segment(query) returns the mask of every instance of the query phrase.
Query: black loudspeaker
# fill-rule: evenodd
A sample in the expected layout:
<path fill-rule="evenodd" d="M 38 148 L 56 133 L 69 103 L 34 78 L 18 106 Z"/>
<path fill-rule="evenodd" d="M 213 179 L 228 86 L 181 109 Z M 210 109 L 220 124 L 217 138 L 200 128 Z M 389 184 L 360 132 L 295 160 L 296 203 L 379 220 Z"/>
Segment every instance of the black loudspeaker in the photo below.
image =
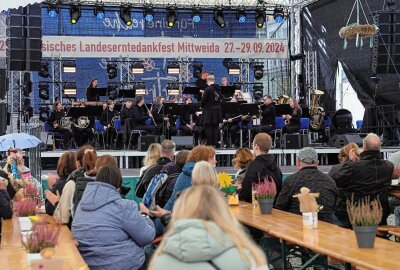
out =
<path fill-rule="evenodd" d="M 328 144 L 330 147 L 341 148 L 345 146 L 350 143 L 355 143 L 360 146 L 362 146 L 362 139 L 360 135 L 358 134 L 342 134 L 340 135 L 335 135 L 331 137 L 328 143 Z"/>
<path fill-rule="evenodd" d="M 165 138 L 165 136 L 149 135 L 145 135 L 143 136 L 139 136 L 138 141 L 138 151 L 147 151 L 151 143 L 161 143 Z"/>
<path fill-rule="evenodd" d="M 309 146 L 308 134 L 285 134 L 281 137 L 280 142 L 280 148 L 287 149 L 301 149 L 301 148 Z"/>
<path fill-rule="evenodd" d="M 29 6 L 24 7 L 25 23 L 26 50 L 26 70 L 31 71 L 39 71 L 41 67 L 42 53 L 42 33 L 41 26 L 42 28 L 41 13 L 41 8 L 40 4 L 27 5 Z"/>
<path fill-rule="evenodd" d="M 0 103 L 0 135 L 2 135 L 6 134 L 7 128 L 7 104 L 5 103 Z"/>
<path fill-rule="evenodd" d="M 8 91 L 8 81 L 7 74 L 5 69 L 0 69 L 0 100 L 3 99 L 5 99 Z"/>
<path fill-rule="evenodd" d="M 193 136 L 171 136 L 171 140 L 174 142 L 177 147 L 182 147 L 190 149 L 193 148 Z"/>

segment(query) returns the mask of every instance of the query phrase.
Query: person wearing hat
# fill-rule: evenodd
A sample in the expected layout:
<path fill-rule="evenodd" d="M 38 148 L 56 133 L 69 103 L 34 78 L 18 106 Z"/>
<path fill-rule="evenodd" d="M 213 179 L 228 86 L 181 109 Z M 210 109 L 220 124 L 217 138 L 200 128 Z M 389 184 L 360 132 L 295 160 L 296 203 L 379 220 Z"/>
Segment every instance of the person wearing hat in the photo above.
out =
<path fill-rule="evenodd" d="M 285 211 L 301 215 L 300 208 L 300 201 L 292 196 L 299 194 L 301 188 L 306 187 L 313 193 L 318 193 L 320 194 L 317 200 L 318 205 L 322 206 L 322 208 L 318 214 L 318 219 L 327 222 L 333 223 L 333 215 L 338 195 L 338 190 L 334 181 L 331 177 L 325 174 L 318 169 L 319 162 L 317 153 L 315 149 L 308 147 L 301 149 L 298 155 L 296 165 L 299 171 L 287 177 L 283 184 L 281 192 L 278 197 L 276 203 L 275 208 Z"/>

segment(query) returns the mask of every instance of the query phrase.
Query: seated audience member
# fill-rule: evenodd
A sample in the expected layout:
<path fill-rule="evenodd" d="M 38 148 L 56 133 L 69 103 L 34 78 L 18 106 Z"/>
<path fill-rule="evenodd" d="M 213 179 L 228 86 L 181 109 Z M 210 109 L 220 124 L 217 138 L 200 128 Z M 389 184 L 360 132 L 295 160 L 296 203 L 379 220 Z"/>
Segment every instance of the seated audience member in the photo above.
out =
<path fill-rule="evenodd" d="M 177 197 L 177 193 L 181 192 L 192 185 L 192 172 L 196 162 L 204 160 L 215 166 L 217 162 L 215 158 L 215 150 L 213 147 L 202 145 L 200 145 L 193 148 L 190 153 L 188 157 L 187 162 L 183 168 L 181 173 L 178 178 L 175 184 L 173 192 L 170 199 L 169 199 L 164 208 L 169 211 L 171 211 Z"/>
<path fill-rule="evenodd" d="M 74 193 L 77 179 L 84 176 L 85 171 L 86 171 L 83 165 L 83 161 L 84 157 L 87 152 L 92 151 L 96 154 L 95 150 L 94 150 L 93 146 L 89 145 L 85 145 L 77 149 L 75 153 L 76 157 L 76 163 L 77 169 L 70 174 L 64 187 L 60 198 L 56 208 L 53 215 L 57 220 L 63 224 L 68 224 L 69 228 L 71 226 L 72 218 L 71 212 L 72 204 L 72 200 Z M 87 168 L 85 168 L 90 170 L 91 165 L 85 164 Z M 92 166 L 94 169 L 94 161 Z M 90 163 L 89 161 L 85 163 Z"/>
<path fill-rule="evenodd" d="M 15 195 L 16 195 L 16 191 L 13 186 L 10 180 L 7 172 L 5 171 L 0 167 L 0 179 L 3 178 L 6 180 L 7 180 L 7 186 L 6 190 L 11 200 L 14 199 Z"/>
<path fill-rule="evenodd" d="M 272 148 L 272 140 L 270 135 L 266 133 L 258 133 L 253 140 L 253 153 L 256 157 L 255 160 L 251 161 L 248 166 L 242 183 L 242 187 L 239 193 L 239 199 L 248 202 L 252 203 L 252 188 L 253 184 L 263 181 L 265 176 L 271 176 L 274 180 L 276 185 L 277 191 L 277 197 L 282 189 L 282 173 L 279 167 L 276 163 L 274 156 L 267 153 Z"/>
<path fill-rule="evenodd" d="M 390 212 L 388 200 L 389 188 L 390 190 L 392 176 L 394 172 L 394 167 L 392 162 L 383 160 L 380 153 L 381 141 L 377 134 L 370 133 L 363 139 L 363 150 L 360 155 L 360 160 L 356 161 L 349 160 L 343 163 L 342 168 L 331 176 L 335 181 L 339 191 L 338 203 L 335 212 L 335 214 L 338 219 L 338 225 L 348 228 L 351 228 L 347 212 L 346 201 L 351 199 L 354 193 L 354 201 L 358 201 L 369 195 L 372 200 L 379 197 L 383 210 L 383 216 L 380 225 L 388 223 L 386 220 Z"/>
<path fill-rule="evenodd" d="M 328 174 L 331 176 L 337 172 L 342 166 L 345 161 L 350 160 L 355 161 L 359 160 L 359 148 L 356 143 L 351 143 L 341 148 L 338 155 L 339 163 L 331 167 L 331 168 Z"/>
<path fill-rule="evenodd" d="M 160 157 L 155 164 L 147 168 L 146 170 L 140 178 L 136 188 L 136 196 L 142 199 L 151 181 L 155 175 L 159 174 L 161 170 L 164 166 L 165 165 L 173 160 L 175 153 L 175 144 L 173 141 L 169 140 L 164 140 L 161 144 L 161 148 Z"/>
<path fill-rule="evenodd" d="M 234 163 L 234 168 L 238 170 L 235 176 L 235 180 L 237 184 L 241 184 L 243 181 L 248 165 L 255 159 L 254 156 L 250 150 L 251 149 L 245 148 L 241 148 L 236 151 L 236 155 L 235 159 L 232 160 L 233 165 Z"/>
<path fill-rule="evenodd" d="M 94 158 L 94 153 L 89 152 L 84 156 L 89 155 L 89 159 L 92 160 L 91 165 L 93 165 L 93 159 L 95 162 L 95 167 L 89 171 L 86 172 L 83 177 L 77 179 L 72 204 L 72 216 L 74 216 L 74 213 L 83 195 L 85 189 L 88 183 L 91 182 L 95 181 L 97 171 L 102 167 L 106 165 L 113 165 L 117 167 L 118 167 L 118 165 L 117 160 L 113 157 L 109 155 L 104 155 L 95 159 Z"/>
<path fill-rule="evenodd" d="M 393 197 L 390 201 L 390 206 L 391 212 L 393 211 L 395 215 L 395 224 L 396 226 L 400 226 L 400 199 L 396 197 Z M 389 157 L 389 161 L 391 161 L 396 169 L 399 170 L 400 166 L 400 151 L 398 151 L 394 153 Z M 400 180 L 400 176 L 399 175 L 395 175 L 394 178 Z M 399 174 L 399 172 L 396 173 Z"/>
<path fill-rule="evenodd" d="M 77 169 L 76 164 L 76 158 L 74 152 L 66 152 L 59 158 L 57 168 L 57 173 L 59 178 L 56 182 L 50 181 L 48 182 L 50 189 L 45 191 L 46 200 L 45 203 L 45 210 L 48 215 L 53 215 L 55 209 L 58 203 L 64 187 L 70 174 Z"/>
<path fill-rule="evenodd" d="M 299 171 L 291 175 L 284 181 L 281 192 L 276 202 L 275 208 L 297 214 L 301 214 L 300 209 L 300 201 L 292 196 L 299 194 L 302 187 L 308 187 L 312 193 L 319 193 L 319 197 L 317 199 L 317 203 L 323 207 L 318 214 L 318 219 L 332 223 L 333 221 L 333 215 L 338 195 L 338 191 L 335 183 L 333 179 L 319 170 L 318 169 L 319 160 L 318 159 L 318 155 L 315 149 L 307 147 L 300 150 L 296 164 Z"/>
<path fill-rule="evenodd" d="M 146 170 L 150 167 L 157 163 L 157 161 L 160 157 L 161 151 L 161 145 L 158 143 L 154 143 L 150 144 L 148 149 L 146 155 L 143 160 L 143 167 L 140 168 L 140 171 L 139 176 L 141 177 Z"/>
<path fill-rule="evenodd" d="M 2 177 L 0 177 L 0 238 L 1 236 L 1 220 L 4 219 L 8 219 L 12 218 L 13 213 L 10 202 L 11 200 L 8 192 L 7 191 L 8 180 Z"/>
<path fill-rule="evenodd" d="M 249 238 L 238 221 L 232 214 L 226 202 L 217 189 L 208 185 L 198 185 L 185 190 L 179 198 L 174 208 L 174 213 L 170 224 L 162 242 L 156 251 L 148 269 L 155 270 L 161 269 L 165 270 L 172 269 L 177 270 L 186 269 L 268 269 L 265 256 L 261 249 L 256 246 Z"/>
<path fill-rule="evenodd" d="M 96 181 L 88 183 L 74 217 L 72 224 L 72 232 L 74 237 L 79 243 L 78 248 L 90 269 L 144 269 L 145 259 L 145 255 L 142 247 L 148 244 L 154 239 L 155 233 L 153 222 L 147 217 L 141 216 L 134 201 L 122 199 L 118 190 L 121 186 L 122 178 L 120 171 L 115 165 L 105 164 L 98 170 L 96 177 Z"/>

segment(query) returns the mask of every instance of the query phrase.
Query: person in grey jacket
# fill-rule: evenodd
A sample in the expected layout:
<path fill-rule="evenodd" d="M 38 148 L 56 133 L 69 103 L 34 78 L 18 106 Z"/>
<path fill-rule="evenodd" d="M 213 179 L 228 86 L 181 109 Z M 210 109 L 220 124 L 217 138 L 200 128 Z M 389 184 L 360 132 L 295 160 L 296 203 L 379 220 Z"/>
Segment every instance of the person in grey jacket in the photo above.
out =
<path fill-rule="evenodd" d="M 115 165 L 104 165 L 97 173 L 95 182 L 89 182 L 84 192 L 75 214 L 72 224 L 72 232 L 74 237 L 79 243 L 78 249 L 91 270 L 100 270 L 114 269 L 125 270 L 145 269 L 145 255 L 142 247 L 152 242 L 155 236 L 155 229 L 152 221 L 148 217 L 140 215 L 137 205 L 134 201 L 123 199 L 117 189 L 120 188 L 122 179 L 120 171 Z"/>
<path fill-rule="evenodd" d="M 232 214 L 223 197 L 215 187 L 208 185 L 198 185 L 184 190 L 175 204 L 171 222 L 165 235 L 163 240 L 155 253 L 148 269 L 153 270 L 204 270 L 227 269 L 246 270 L 251 269 L 264 270 L 268 270 L 264 253 L 249 239 L 238 221 Z"/>

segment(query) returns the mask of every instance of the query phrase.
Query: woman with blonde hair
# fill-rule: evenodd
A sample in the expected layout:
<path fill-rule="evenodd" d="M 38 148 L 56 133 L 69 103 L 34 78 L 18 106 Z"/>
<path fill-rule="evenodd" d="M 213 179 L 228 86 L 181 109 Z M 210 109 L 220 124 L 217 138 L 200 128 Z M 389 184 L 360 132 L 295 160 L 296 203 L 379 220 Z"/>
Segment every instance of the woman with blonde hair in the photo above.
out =
<path fill-rule="evenodd" d="M 253 243 L 246 234 L 238 221 L 232 214 L 226 202 L 217 189 L 206 185 L 199 185 L 187 189 L 182 193 L 174 207 L 172 219 L 164 238 L 154 255 L 151 263 L 149 269 L 155 270 L 162 269 L 189 269 L 193 270 L 232 269 L 268 269 L 264 253 Z"/>
<path fill-rule="evenodd" d="M 160 158 L 161 150 L 161 145 L 158 143 L 153 143 L 151 144 L 150 144 L 148 149 L 146 155 L 143 160 L 143 164 L 144 166 L 140 168 L 140 171 L 139 176 L 142 176 L 147 169 L 153 165 L 156 164 L 157 160 Z"/>
<path fill-rule="evenodd" d="M 340 149 L 338 156 L 339 161 L 340 163 L 333 166 L 331 168 L 328 174 L 331 177 L 342 168 L 343 162 L 350 160 L 355 161 L 359 160 L 360 150 L 357 144 L 353 143 L 350 143 Z"/>
<path fill-rule="evenodd" d="M 241 148 L 236 151 L 236 157 L 232 161 L 234 165 L 234 168 L 238 169 L 237 174 L 236 172 L 235 179 L 237 184 L 241 184 L 244 178 L 248 164 L 256 158 L 254 156 L 250 149 L 246 148 Z"/>
<path fill-rule="evenodd" d="M 192 176 L 192 184 L 193 186 L 200 185 L 208 185 L 213 186 L 217 188 L 218 184 L 217 173 L 215 169 L 209 162 L 205 161 L 200 161 L 195 164 L 195 165 L 193 169 Z"/>

